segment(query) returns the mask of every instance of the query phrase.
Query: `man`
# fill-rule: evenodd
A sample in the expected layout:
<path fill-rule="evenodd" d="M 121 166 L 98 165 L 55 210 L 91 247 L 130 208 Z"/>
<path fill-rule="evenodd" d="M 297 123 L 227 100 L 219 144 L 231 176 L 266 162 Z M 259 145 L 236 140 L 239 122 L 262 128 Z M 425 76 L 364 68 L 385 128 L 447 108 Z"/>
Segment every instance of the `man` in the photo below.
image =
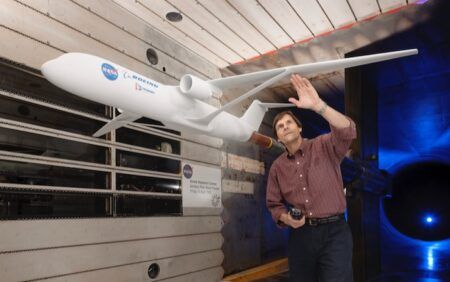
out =
<path fill-rule="evenodd" d="M 288 100 L 299 108 L 308 109 L 315 111 L 328 121 L 331 128 L 331 132 L 310 140 L 301 138 L 302 125 L 290 111 L 282 112 L 276 116 L 273 123 L 275 135 L 279 141 L 285 145 L 286 151 L 274 161 L 269 174 L 267 192 L 267 206 L 271 213 L 274 220 L 279 227 L 289 227 L 288 258 L 291 281 L 301 282 L 314 281 L 353 281 L 352 266 L 352 235 L 343 215 L 346 208 L 346 202 L 343 187 L 340 165 L 352 141 L 356 136 L 355 124 L 352 120 L 328 106 L 321 98 L 308 80 L 297 75 L 292 75 L 291 81 L 297 92 L 298 99 L 292 98 Z M 303 217 L 297 220 L 292 217 L 286 205 L 302 210 Z"/>

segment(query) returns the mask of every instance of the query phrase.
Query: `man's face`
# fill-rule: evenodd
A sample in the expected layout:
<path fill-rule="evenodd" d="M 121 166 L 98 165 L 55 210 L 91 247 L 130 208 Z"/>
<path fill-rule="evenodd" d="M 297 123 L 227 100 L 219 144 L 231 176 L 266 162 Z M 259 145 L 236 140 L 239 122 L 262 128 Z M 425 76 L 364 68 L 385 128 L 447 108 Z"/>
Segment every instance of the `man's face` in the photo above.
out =
<path fill-rule="evenodd" d="M 284 144 L 287 144 L 297 140 L 300 136 L 301 129 L 297 124 L 292 118 L 290 115 L 286 114 L 277 122 L 276 127 L 275 126 L 278 139 L 280 141 Z"/>

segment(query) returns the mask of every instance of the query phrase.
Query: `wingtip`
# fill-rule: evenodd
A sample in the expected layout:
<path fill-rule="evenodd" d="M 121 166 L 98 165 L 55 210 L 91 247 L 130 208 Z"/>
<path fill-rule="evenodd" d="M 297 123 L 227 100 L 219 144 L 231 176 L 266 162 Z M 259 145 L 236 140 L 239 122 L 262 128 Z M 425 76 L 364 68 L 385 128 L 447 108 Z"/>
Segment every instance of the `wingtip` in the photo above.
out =
<path fill-rule="evenodd" d="M 99 137 L 107 133 L 108 132 L 104 132 L 102 129 L 104 128 L 102 128 L 98 130 L 91 136 L 98 138 L 96 137 Z"/>

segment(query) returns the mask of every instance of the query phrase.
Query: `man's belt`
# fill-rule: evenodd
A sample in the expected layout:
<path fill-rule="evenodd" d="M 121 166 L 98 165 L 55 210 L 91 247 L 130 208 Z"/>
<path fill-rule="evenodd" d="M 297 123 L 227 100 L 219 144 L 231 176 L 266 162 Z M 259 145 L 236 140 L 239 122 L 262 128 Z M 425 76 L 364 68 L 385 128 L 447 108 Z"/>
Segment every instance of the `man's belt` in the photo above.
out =
<path fill-rule="evenodd" d="M 329 217 L 323 218 L 306 218 L 305 222 L 306 222 L 307 225 L 314 226 L 330 223 L 338 221 L 345 218 L 344 214 L 337 214 L 339 215 L 334 215 Z"/>

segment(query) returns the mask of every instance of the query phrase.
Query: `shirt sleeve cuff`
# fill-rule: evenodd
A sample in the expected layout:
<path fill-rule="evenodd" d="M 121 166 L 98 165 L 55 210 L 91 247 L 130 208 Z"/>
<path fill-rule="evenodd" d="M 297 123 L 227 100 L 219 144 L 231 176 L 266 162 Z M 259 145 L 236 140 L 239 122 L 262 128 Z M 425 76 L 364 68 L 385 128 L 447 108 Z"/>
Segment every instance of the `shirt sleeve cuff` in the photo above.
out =
<path fill-rule="evenodd" d="M 338 139 L 344 140 L 348 140 L 355 139 L 356 137 L 356 126 L 353 120 L 350 118 L 346 116 L 347 119 L 349 120 L 350 124 L 348 127 L 342 128 L 337 128 L 333 126 L 330 125 L 332 134 Z"/>
<path fill-rule="evenodd" d="M 278 228 L 284 228 L 288 226 L 283 222 L 282 222 L 280 218 L 283 213 L 287 213 L 288 212 L 284 209 L 281 209 L 274 211 L 272 216 Z"/>

